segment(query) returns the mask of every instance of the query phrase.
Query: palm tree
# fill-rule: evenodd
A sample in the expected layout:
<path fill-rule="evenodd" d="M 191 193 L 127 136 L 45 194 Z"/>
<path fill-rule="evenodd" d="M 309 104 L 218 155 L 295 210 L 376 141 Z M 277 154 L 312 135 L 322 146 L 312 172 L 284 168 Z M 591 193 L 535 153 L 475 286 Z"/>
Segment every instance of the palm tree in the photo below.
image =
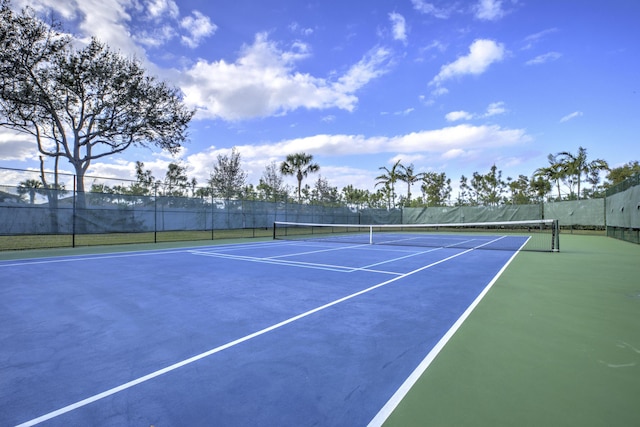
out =
<path fill-rule="evenodd" d="M 29 194 L 29 198 L 30 204 L 35 204 L 35 198 L 36 194 L 45 194 L 45 190 L 43 185 L 41 181 L 32 179 L 28 179 L 28 180 L 21 182 L 17 189 L 19 195 Z"/>
<path fill-rule="evenodd" d="M 406 183 L 408 187 L 407 196 L 407 206 L 409 206 L 411 201 L 411 186 L 423 177 L 424 175 L 423 173 L 419 173 L 415 174 L 414 171 L 414 166 L 415 165 L 411 164 L 408 166 L 401 165 L 397 166 L 401 169 L 401 171 L 398 176 L 398 179 Z"/>
<path fill-rule="evenodd" d="M 587 161 L 587 150 L 580 146 L 576 155 L 569 152 L 561 152 L 556 155 L 561 157 L 560 161 L 569 176 L 575 176 L 577 184 L 577 195 L 580 200 L 580 185 L 582 181 L 582 176 L 588 177 L 592 177 L 590 181 L 594 182 L 598 176 L 600 171 L 609 169 L 608 163 L 604 160 L 598 159 L 591 161 Z"/>
<path fill-rule="evenodd" d="M 378 169 L 383 170 L 387 173 L 385 173 L 380 175 L 375 178 L 376 182 L 375 186 L 382 185 L 386 187 L 388 186 L 390 191 L 390 196 L 389 200 L 395 208 L 395 182 L 400 178 L 400 174 L 396 170 L 401 167 L 400 162 L 402 160 L 397 160 L 390 170 L 389 168 L 383 166 Z M 388 208 L 392 208 L 389 205 Z"/>
<path fill-rule="evenodd" d="M 557 156 L 550 153 L 547 157 L 550 166 L 539 168 L 534 172 L 534 177 L 540 177 L 545 179 L 550 182 L 554 182 L 557 188 L 558 192 L 558 200 L 561 200 L 560 181 L 565 178 L 567 174 L 562 162 L 558 161 Z"/>
<path fill-rule="evenodd" d="M 304 177 L 308 176 L 309 173 L 317 172 L 320 168 L 318 164 L 312 162 L 313 156 L 302 152 L 299 153 L 287 155 L 286 159 L 280 166 L 280 170 L 283 175 L 295 175 L 297 179 L 298 183 L 297 191 L 299 204 L 301 201 L 301 184 Z"/>

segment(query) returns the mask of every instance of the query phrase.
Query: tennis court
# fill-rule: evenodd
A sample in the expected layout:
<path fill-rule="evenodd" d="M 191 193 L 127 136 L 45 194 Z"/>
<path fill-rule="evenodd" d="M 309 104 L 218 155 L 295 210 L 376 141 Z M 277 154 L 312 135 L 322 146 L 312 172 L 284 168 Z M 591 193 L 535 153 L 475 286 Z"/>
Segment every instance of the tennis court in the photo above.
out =
<path fill-rule="evenodd" d="M 503 237 L 484 235 L 476 247 L 425 247 L 338 243 L 319 240 L 271 241 L 162 250 L 81 255 L 4 261 L 0 263 L 0 369 L 2 373 L 0 425 L 182 425 L 378 425 L 384 421 L 413 380 L 427 365 L 515 256 L 518 250 L 475 250 Z M 522 248 L 528 238 L 511 236 Z"/>

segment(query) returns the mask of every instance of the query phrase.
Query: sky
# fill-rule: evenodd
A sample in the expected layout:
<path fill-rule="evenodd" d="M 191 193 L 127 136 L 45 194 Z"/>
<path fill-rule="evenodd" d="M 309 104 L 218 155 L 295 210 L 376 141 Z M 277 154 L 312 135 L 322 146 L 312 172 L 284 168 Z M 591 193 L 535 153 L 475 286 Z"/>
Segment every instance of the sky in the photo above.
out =
<path fill-rule="evenodd" d="M 157 150 L 135 148 L 93 163 L 86 175 L 134 179 L 135 161 L 142 161 L 158 180 L 164 177 L 168 164 L 175 161 L 187 167 L 187 174 L 204 187 L 219 154 L 228 155 L 234 146 L 239 152 L 250 183 L 257 185 L 268 164 L 282 162 L 288 153 L 310 153 L 321 169 L 303 182 L 312 186 L 319 176 L 340 190 L 347 185 L 373 191 L 381 167 L 390 168 L 399 159 L 403 165 L 413 164 L 416 172 L 445 172 L 456 191 L 461 176 L 488 172 L 494 163 L 506 177 L 531 176 L 535 169 L 548 165 L 547 154 L 586 148 L 589 159 L 605 159 L 613 168 L 640 158 L 640 0 L 626 0 L 266 0 L 12 0 L 15 9 L 28 4 L 41 13 L 53 12 L 80 43 L 94 36 L 125 55 L 139 59 L 149 73 L 182 90 L 187 107 L 197 110 L 189 128 L 189 140 L 175 157 Z M 38 158 L 34 139 L 0 129 L 0 167 L 38 169 Z M 73 173 L 71 165 L 63 161 L 60 169 Z M 294 177 L 285 181 L 294 188 Z"/>

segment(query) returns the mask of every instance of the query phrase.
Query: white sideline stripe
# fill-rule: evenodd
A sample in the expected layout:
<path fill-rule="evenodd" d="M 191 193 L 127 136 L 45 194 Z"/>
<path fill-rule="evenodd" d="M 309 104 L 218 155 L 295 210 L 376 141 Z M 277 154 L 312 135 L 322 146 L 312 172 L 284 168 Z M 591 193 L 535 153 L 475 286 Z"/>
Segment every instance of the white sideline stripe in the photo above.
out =
<path fill-rule="evenodd" d="M 369 423 L 367 427 L 379 427 L 383 424 L 423 374 L 451 338 L 457 331 L 463 323 L 488 292 L 497 280 L 503 273 L 516 256 L 528 242 L 529 237 L 525 242 L 511 257 L 465 311 L 438 342 L 386 403 Z"/>
<path fill-rule="evenodd" d="M 171 251 L 155 252 L 157 251 L 149 252 L 130 252 L 121 254 L 101 255 L 85 255 L 60 258 L 48 258 L 35 261 L 33 260 L 21 261 L 10 263 L 1 263 L 0 267 L 6 267 L 30 265 L 75 262 L 95 260 L 106 259 L 122 258 L 163 254 L 184 253 L 186 250 L 173 250 Z"/>
<path fill-rule="evenodd" d="M 144 251 L 116 252 L 105 254 L 66 255 L 50 258 L 44 258 L 35 260 L 31 259 L 27 259 L 4 262 L 0 261 L 0 268 L 5 267 L 10 267 L 28 265 L 47 264 L 84 261 L 106 259 L 123 258 L 182 253 L 186 253 L 196 250 L 202 250 L 213 247 L 217 250 L 234 249 L 243 249 L 250 248 L 273 245 L 283 245 L 283 242 L 274 243 L 270 242 L 263 243 L 241 244 L 235 244 L 215 245 L 198 247 L 169 249 L 160 249 Z"/>
<path fill-rule="evenodd" d="M 280 328 L 288 324 L 328 308 L 346 301 L 414 274 L 465 254 L 475 249 L 469 249 L 453 255 L 391 279 L 323 305 L 238 339 L 156 371 L 123 384 L 46 414 L 20 424 L 15 427 L 22 427 L 33 426 L 82 407 L 162 375 L 239 344 L 269 332 Z"/>

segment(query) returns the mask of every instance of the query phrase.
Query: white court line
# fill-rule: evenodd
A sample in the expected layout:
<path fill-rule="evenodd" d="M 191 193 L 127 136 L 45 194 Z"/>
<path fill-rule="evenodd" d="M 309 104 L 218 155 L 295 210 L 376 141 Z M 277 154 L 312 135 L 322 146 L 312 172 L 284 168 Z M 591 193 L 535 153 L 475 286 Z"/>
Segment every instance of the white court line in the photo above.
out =
<path fill-rule="evenodd" d="M 315 250 L 313 251 L 299 252 L 291 254 L 287 254 L 274 256 L 269 258 L 273 259 L 280 258 L 290 257 L 294 256 L 311 254 L 336 251 L 350 249 L 359 248 L 369 246 L 368 244 L 357 244 L 359 245 L 354 245 L 335 247 Z"/>
<path fill-rule="evenodd" d="M 354 267 L 337 265 L 313 263 L 309 262 L 286 260 L 277 259 L 270 257 L 264 258 L 244 256 L 207 252 L 192 252 L 192 254 L 197 255 L 222 258 L 277 265 L 312 269 L 316 269 L 347 273 L 351 273 L 355 271 L 361 271 L 401 276 L 403 273 L 389 271 L 369 269 L 365 267 Z"/>
<path fill-rule="evenodd" d="M 359 244 L 357 245 L 353 245 L 327 248 L 314 250 L 313 251 L 299 252 L 288 254 L 277 255 L 269 257 L 253 257 L 247 256 L 247 258 L 268 259 L 272 259 L 290 257 L 294 256 L 327 252 L 343 250 L 356 248 L 360 248 L 364 246 L 370 246 L 367 244 Z M 208 253 L 214 255 L 222 253 L 220 251 L 210 252 L 194 250 L 190 252 L 204 255 Z M 241 250 L 245 248 L 237 248 L 237 250 Z"/>
<path fill-rule="evenodd" d="M 513 260 L 526 244 L 530 238 L 529 237 L 500 270 L 465 311 L 438 342 L 392 396 L 369 423 L 367 427 L 378 427 L 382 425 L 408 393 L 430 365 L 436 357 L 484 297 Z"/>
<path fill-rule="evenodd" d="M 20 424 L 16 427 L 22 427 L 33 426 L 72 411 L 120 392 L 190 364 L 259 336 L 280 328 L 291 323 L 326 309 L 397 281 L 401 279 L 463 255 L 475 249 L 468 249 L 399 276 L 393 278 L 336 300 L 300 314 L 248 335 L 171 365 L 123 384 L 61 408 Z"/>
<path fill-rule="evenodd" d="M 199 247 L 185 248 L 189 250 L 209 249 L 235 251 L 247 249 L 257 248 L 261 248 L 273 246 L 295 245 L 296 242 L 286 241 L 266 241 L 268 242 L 246 243 L 229 244 L 221 245 L 212 245 Z"/>
<path fill-rule="evenodd" d="M 214 248 L 218 250 L 230 249 L 235 250 L 260 247 L 265 246 L 278 246 L 287 243 L 280 241 L 278 242 L 269 242 L 245 244 L 244 243 L 219 245 L 213 245 L 198 247 L 190 247 L 175 249 L 159 249 L 144 251 L 114 252 L 107 254 L 62 255 L 57 257 L 52 257 L 36 259 L 27 259 L 4 262 L 0 260 L 0 268 L 5 267 L 11 267 L 28 265 L 49 264 L 86 261 L 95 260 L 158 255 L 183 253 L 187 253 L 194 250 L 201 250 L 207 248 Z"/>
<path fill-rule="evenodd" d="M 20 266 L 29 265 L 48 264 L 85 261 L 106 259 L 125 258 L 129 257 L 148 256 L 162 254 L 184 253 L 188 251 L 184 250 L 159 251 L 139 252 L 130 252 L 118 254 L 102 255 L 82 255 L 70 257 L 58 258 L 49 258 L 37 260 L 29 260 L 10 263 L 0 263 L 0 268 L 5 267 Z"/>
<path fill-rule="evenodd" d="M 343 272 L 349 272 L 353 271 L 353 267 L 325 264 L 312 263 L 287 260 L 274 259 L 269 257 L 265 258 L 218 253 L 206 252 L 197 252 L 193 251 L 192 254 L 197 255 L 218 258 L 231 259 L 252 262 L 297 267 L 315 269 Z"/>
<path fill-rule="evenodd" d="M 297 261 L 284 260 L 280 261 L 277 258 L 288 257 L 340 250 L 367 247 L 371 245 L 368 244 L 364 245 L 359 245 L 303 252 L 269 257 L 263 257 L 239 256 L 213 252 L 190 251 L 196 255 L 200 255 L 249 261 L 254 262 L 274 264 L 289 266 L 345 272 L 350 273 L 360 271 L 397 275 L 402 275 L 402 273 L 380 270 L 373 270 L 372 267 L 397 261 L 420 255 L 442 249 L 443 248 L 433 248 L 428 250 L 413 252 L 407 255 L 390 259 L 360 267 L 353 267 Z"/>
<path fill-rule="evenodd" d="M 361 271 L 359 270 L 369 271 L 370 268 L 373 267 L 384 264 L 397 261 L 408 258 L 439 250 L 441 250 L 444 248 L 434 248 L 424 251 L 414 252 L 404 256 L 391 259 L 372 264 L 367 265 L 359 268 L 355 268 L 354 271 Z"/>

